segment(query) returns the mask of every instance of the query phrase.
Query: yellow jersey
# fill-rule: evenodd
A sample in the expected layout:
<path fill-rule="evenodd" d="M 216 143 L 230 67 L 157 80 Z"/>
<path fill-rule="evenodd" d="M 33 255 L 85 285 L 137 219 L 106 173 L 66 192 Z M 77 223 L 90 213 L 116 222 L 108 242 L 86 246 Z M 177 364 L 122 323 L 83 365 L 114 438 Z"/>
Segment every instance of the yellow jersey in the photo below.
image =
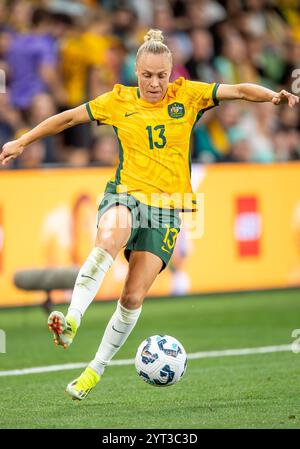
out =
<path fill-rule="evenodd" d="M 186 80 L 181 77 L 169 85 L 165 96 L 160 102 L 153 104 L 140 98 L 139 89 L 116 84 L 113 90 L 100 96 L 86 104 L 87 110 L 91 119 L 103 124 L 113 125 L 119 141 L 119 154 L 120 162 L 114 178 L 107 185 L 106 191 L 118 193 L 127 192 L 143 203 L 157 207 L 178 209 L 182 211 L 192 211 L 196 210 L 195 196 L 192 191 L 190 176 L 191 172 L 190 138 L 194 126 L 205 111 L 217 105 L 218 101 L 216 95 L 218 84 L 214 83 L 210 84 Z"/>

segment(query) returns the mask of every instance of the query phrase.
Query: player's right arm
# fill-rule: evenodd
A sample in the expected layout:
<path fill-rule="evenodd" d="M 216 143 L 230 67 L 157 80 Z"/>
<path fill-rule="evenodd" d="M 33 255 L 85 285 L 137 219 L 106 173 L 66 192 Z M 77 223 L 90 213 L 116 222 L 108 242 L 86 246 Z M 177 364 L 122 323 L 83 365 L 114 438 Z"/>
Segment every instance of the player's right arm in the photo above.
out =
<path fill-rule="evenodd" d="M 83 104 L 75 108 L 67 110 L 63 112 L 50 117 L 16 140 L 11 141 L 4 144 L 0 156 L 0 163 L 4 165 L 11 160 L 21 155 L 25 148 L 25 147 L 38 140 L 47 136 L 57 134 L 68 128 L 72 127 L 78 124 L 89 122 L 91 120 L 85 104 Z"/>

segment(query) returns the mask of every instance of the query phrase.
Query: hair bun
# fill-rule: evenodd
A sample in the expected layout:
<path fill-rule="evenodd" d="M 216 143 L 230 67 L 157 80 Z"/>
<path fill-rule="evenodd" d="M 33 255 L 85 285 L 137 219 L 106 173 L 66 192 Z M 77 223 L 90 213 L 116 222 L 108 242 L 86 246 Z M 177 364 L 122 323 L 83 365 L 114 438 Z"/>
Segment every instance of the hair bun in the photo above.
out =
<path fill-rule="evenodd" d="M 155 41 L 162 42 L 164 41 L 164 37 L 162 31 L 157 29 L 150 29 L 144 37 L 144 41 L 146 42 L 151 40 Z"/>

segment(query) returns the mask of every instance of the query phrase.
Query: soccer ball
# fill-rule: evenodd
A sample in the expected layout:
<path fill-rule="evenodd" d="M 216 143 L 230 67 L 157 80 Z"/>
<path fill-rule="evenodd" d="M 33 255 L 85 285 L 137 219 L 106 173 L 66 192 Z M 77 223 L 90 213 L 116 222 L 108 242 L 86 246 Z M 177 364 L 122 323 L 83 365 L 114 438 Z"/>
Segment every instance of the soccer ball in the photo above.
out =
<path fill-rule="evenodd" d="M 173 385 L 180 380 L 185 372 L 187 363 L 187 358 L 185 350 L 180 342 L 173 337 L 166 335 L 154 335 L 144 340 L 138 348 L 135 359 L 135 366 L 139 377 L 149 384 L 154 386 L 163 387 Z"/>

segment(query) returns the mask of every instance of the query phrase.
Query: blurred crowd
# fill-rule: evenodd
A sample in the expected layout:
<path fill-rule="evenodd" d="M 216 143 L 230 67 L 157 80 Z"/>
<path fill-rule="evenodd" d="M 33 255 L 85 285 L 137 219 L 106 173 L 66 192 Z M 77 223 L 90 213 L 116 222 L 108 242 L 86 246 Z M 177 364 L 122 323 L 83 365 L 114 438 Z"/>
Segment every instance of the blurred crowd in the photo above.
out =
<path fill-rule="evenodd" d="M 179 77 L 206 82 L 236 83 L 245 82 L 257 83 L 277 91 L 283 88 L 296 94 L 300 93 L 300 4 L 298 0 L 119 0 L 0 0 L 0 70 L 5 74 L 6 94 L 0 88 L 0 145 L 15 138 L 53 114 L 81 104 L 113 88 L 115 83 L 137 85 L 134 67 L 136 51 L 143 41 L 143 37 L 150 27 L 161 29 L 172 52 L 174 64 L 171 81 Z M 194 129 L 191 141 L 192 159 L 202 163 L 225 162 L 282 162 L 300 159 L 300 122 L 299 105 L 292 109 L 285 105 L 276 107 L 269 103 L 236 102 L 227 102 L 205 113 Z M 51 136 L 29 146 L 21 157 L 2 168 L 31 168 L 62 165 L 75 166 L 115 166 L 118 161 L 118 142 L 111 127 L 88 123 L 70 129 L 56 136 Z"/>

